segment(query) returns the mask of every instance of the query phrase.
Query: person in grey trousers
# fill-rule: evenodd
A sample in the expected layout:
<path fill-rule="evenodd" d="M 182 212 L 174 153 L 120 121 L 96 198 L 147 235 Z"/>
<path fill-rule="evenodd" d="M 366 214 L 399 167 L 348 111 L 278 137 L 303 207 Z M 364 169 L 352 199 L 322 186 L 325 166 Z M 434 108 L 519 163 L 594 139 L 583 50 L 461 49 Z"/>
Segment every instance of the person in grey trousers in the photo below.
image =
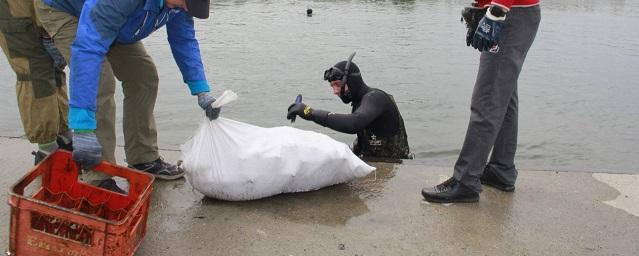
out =
<path fill-rule="evenodd" d="M 481 52 L 478 74 L 471 100 L 471 115 L 462 149 L 455 164 L 453 177 L 444 182 L 433 187 L 422 188 L 422 194 L 426 201 L 437 203 L 470 202 L 478 202 L 483 183 L 506 192 L 514 191 L 517 172 L 514 161 L 517 144 L 518 118 L 518 96 L 517 92 L 518 78 L 528 51 L 534 41 L 540 22 L 540 9 L 538 1 L 522 0 L 509 1 L 513 6 L 506 6 L 494 0 L 483 6 L 479 2 L 475 4 L 475 10 L 486 13 L 478 17 L 479 23 L 469 26 L 467 43 Z M 517 2 L 525 2 L 526 5 L 516 6 Z"/>

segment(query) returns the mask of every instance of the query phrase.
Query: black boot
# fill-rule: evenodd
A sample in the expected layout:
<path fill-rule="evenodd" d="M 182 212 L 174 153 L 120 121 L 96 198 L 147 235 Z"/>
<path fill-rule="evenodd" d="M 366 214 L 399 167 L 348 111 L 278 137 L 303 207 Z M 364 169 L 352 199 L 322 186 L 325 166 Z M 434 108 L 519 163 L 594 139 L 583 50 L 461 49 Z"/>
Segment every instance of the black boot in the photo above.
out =
<path fill-rule="evenodd" d="M 68 151 L 73 151 L 73 148 L 72 141 L 69 140 L 68 144 L 67 142 L 66 144 L 65 139 L 63 139 L 61 135 L 58 135 L 56 139 L 56 143 L 57 143 L 59 148 Z"/>
<path fill-rule="evenodd" d="M 127 193 L 127 191 L 125 191 L 118 186 L 117 187 L 117 183 L 111 178 L 107 179 L 106 179 L 99 182 L 98 187 L 118 193 L 126 195 Z"/>
<path fill-rule="evenodd" d="M 46 158 L 48 155 L 48 154 L 42 151 L 38 150 L 39 151 L 32 151 L 31 154 L 34 155 L 34 165 L 36 165 Z"/>
<path fill-rule="evenodd" d="M 458 181 L 453 177 L 444 182 L 434 187 L 422 188 L 422 194 L 426 201 L 437 203 L 470 203 L 479 201 L 479 194 L 464 185 Z"/>
<path fill-rule="evenodd" d="M 482 175 L 480 178 L 481 183 L 485 185 L 490 186 L 499 190 L 506 192 L 512 192 L 515 190 L 515 186 L 507 184 L 501 181 L 488 166 L 486 166 Z"/>

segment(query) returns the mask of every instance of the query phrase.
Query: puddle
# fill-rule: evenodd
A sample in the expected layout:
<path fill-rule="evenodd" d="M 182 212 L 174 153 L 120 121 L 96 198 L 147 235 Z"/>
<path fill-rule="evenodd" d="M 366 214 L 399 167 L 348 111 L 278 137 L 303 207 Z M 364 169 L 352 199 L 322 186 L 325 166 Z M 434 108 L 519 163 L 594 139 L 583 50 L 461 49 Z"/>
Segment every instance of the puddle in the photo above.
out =
<path fill-rule="evenodd" d="M 619 174 L 614 174 L 594 173 L 593 178 L 604 183 L 617 190 L 620 194 L 617 198 L 608 201 L 604 201 L 604 203 L 616 208 L 621 209 L 635 216 L 639 217 L 639 175 Z"/>

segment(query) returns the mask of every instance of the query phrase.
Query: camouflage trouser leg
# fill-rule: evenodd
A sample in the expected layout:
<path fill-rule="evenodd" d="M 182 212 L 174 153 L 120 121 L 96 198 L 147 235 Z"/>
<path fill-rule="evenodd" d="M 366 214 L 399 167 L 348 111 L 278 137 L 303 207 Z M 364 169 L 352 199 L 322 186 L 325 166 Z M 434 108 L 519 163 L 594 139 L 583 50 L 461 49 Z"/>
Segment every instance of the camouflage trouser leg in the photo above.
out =
<path fill-rule="evenodd" d="M 106 60 L 102 67 L 98 92 L 96 117 L 97 123 L 96 135 L 102 147 L 102 159 L 112 163 L 116 163 L 115 153 L 116 141 L 116 136 L 115 121 L 116 113 L 114 96 L 115 90 L 115 80 L 111 66 Z M 42 25 L 52 37 L 55 43 L 56 47 L 62 54 L 69 64 L 70 61 L 71 45 L 75 39 L 78 22 L 77 18 L 64 12 L 56 10 L 46 5 L 40 0 L 35 0 L 35 10 L 38 18 Z"/>
<path fill-rule="evenodd" d="M 66 132 L 68 128 L 67 124 L 68 102 L 66 87 L 66 79 L 63 71 L 64 63 L 56 63 L 43 44 L 43 31 L 35 19 L 33 2 L 23 0 L 0 0 L 0 46 L 17 76 L 16 91 L 20 115 L 27 138 L 33 143 L 47 143 L 55 141 L 57 135 Z"/>

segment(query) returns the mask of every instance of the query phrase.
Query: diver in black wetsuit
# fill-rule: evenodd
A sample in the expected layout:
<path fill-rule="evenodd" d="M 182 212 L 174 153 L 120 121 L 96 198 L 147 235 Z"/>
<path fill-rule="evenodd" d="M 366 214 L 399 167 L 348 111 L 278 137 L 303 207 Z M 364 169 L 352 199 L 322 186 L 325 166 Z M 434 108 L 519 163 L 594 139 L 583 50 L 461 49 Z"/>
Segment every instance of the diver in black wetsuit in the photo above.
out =
<path fill-rule="evenodd" d="M 353 150 L 356 155 L 373 160 L 405 159 L 412 158 L 410 153 L 405 129 L 402 117 L 392 96 L 379 89 L 368 87 L 364 82 L 356 64 L 349 61 L 342 61 L 325 71 L 324 79 L 330 83 L 334 93 L 346 104 L 352 103 L 352 114 L 340 114 L 314 109 L 301 102 L 295 103 L 288 107 L 287 119 L 293 119 L 296 115 L 306 120 L 311 120 L 318 124 L 344 133 L 357 134 L 357 138 L 353 145 Z"/>

